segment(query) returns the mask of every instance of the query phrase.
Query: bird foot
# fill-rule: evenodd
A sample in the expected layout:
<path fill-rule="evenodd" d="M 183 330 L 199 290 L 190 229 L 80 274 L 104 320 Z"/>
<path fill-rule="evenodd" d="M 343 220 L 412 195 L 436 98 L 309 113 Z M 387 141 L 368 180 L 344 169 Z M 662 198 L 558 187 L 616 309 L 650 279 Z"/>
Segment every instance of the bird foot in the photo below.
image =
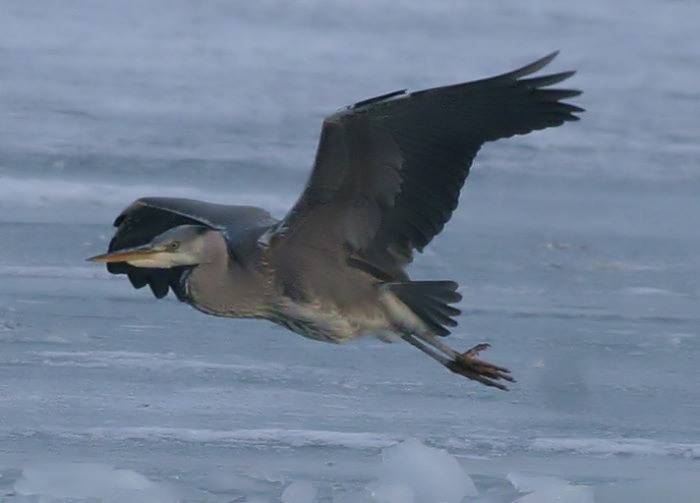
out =
<path fill-rule="evenodd" d="M 498 388 L 504 390 L 508 389 L 505 385 L 497 381 L 502 379 L 511 382 L 515 382 L 508 369 L 490 363 L 476 358 L 479 353 L 489 348 L 490 344 L 482 343 L 471 348 L 463 353 L 459 354 L 452 360 L 447 363 L 447 368 L 453 372 L 486 385 Z"/>

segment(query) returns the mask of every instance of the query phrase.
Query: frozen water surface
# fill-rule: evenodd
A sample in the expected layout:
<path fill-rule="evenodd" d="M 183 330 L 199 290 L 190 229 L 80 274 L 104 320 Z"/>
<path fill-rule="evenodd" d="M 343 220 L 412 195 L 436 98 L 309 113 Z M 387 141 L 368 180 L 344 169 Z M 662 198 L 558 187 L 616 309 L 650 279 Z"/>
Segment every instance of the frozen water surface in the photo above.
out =
<path fill-rule="evenodd" d="M 53 2 L 2 0 L 0 28 L 0 385 L 0 500 L 10 502 L 229 502 L 436 503 L 440 501 L 548 503 L 700 502 L 700 390 L 697 366 L 700 359 L 700 92 L 700 6 L 694 1 L 587 2 L 321 1 L 106 0 Z M 282 216 L 305 183 L 323 116 L 346 104 L 395 89 L 452 83 L 509 70 L 556 49 L 563 50 L 551 70 L 579 69 L 570 85 L 586 90 L 578 102 L 587 109 L 582 122 L 484 147 L 453 220 L 411 270 L 416 278 L 454 278 L 462 284 L 464 314 L 451 342 L 462 348 L 484 340 L 494 345 L 488 357 L 511 368 L 519 381 L 506 394 L 455 377 L 410 347 L 367 339 L 336 347 L 306 340 L 267 323 L 209 318 L 170 298 L 160 301 L 82 259 L 105 250 L 114 216 L 137 196 L 164 194 L 261 205 Z"/>

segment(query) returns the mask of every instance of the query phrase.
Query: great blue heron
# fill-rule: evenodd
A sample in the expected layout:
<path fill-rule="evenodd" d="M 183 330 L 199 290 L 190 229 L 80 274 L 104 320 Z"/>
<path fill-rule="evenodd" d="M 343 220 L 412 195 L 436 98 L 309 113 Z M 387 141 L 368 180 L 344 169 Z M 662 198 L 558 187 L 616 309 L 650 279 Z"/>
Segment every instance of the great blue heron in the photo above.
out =
<path fill-rule="evenodd" d="M 572 76 L 574 71 L 525 78 L 547 65 L 558 53 L 553 53 L 517 70 L 491 78 L 415 92 L 398 91 L 362 101 L 329 116 L 324 121 L 313 170 L 300 198 L 280 222 L 258 207 L 221 205 L 187 199 L 145 197 L 135 201 L 115 219 L 116 232 L 106 253 L 87 260 L 106 262 L 110 273 L 127 275 L 135 289 L 148 285 L 158 299 L 172 290 L 179 299 L 206 313 L 223 317 L 267 319 L 311 339 L 339 343 L 367 334 L 404 339 L 455 373 L 488 385 L 506 389 L 500 380 L 513 381 L 508 370 L 476 358 L 489 345 L 480 343 L 462 354 L 445 344 L 437 337 L 447 335 L 460 311 L 452 305 L 461 299 L 454 281 L 411 281 L 405 270 L 415 250 L 420 251 L 442 230 L 458 203 L 459 194 L 477 152 L 483 143 L 577 120 L 582 108 L 560 101 L 581 94 L 576 90 L 548 88 Z"/>

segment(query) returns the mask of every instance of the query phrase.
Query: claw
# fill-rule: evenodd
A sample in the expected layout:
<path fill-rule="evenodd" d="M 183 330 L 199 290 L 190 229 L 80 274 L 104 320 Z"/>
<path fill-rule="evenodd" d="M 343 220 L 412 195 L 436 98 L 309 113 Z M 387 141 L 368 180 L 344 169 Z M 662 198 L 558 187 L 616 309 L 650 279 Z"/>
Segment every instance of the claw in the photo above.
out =
<path fill-rule="evenodd" d="M 487 343 L 480 343 L 471 348 L 461 355 L 465 358 L 474 358 L 481 352 L 491 347 L 491 345 Z"/>
<path fill-rule="evenodd" d="M 475 346 L 465 352 L 460 354 L 447 365 L 450 370 L 463 376 L 489 386 L 495 387 L 504 390 L 508 389 L 506 386 L 496 381 L 502 379 L 511 382 L 515 382 L 515 379 L 510 375 L 510 371 L 506 368 L 498 366 L 482 360 L 475 358 L 480 352 L 490 347 L 489 344 L 483 343 Z"/>

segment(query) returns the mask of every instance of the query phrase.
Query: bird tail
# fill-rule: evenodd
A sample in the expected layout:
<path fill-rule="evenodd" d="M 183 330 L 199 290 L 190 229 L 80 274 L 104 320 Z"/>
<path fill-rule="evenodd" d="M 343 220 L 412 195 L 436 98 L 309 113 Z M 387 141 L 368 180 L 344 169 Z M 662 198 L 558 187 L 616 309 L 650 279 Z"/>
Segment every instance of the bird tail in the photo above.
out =
<path fill-rule="evenodd" d="M 382 285 L 389 290 L 415 314 L 435 335 L 444 336 L 449 335 L 450 331 L 447 327 L 453 327 L 457 325 L 457 321 L 453 318 L 460 314 L 460 310 L 450 305 L 460 301 L 462 297 L 457 291 L 457 283 L 450 281 L 410 281 L 408 282 L 400 282 L 386 283 Z"/>

